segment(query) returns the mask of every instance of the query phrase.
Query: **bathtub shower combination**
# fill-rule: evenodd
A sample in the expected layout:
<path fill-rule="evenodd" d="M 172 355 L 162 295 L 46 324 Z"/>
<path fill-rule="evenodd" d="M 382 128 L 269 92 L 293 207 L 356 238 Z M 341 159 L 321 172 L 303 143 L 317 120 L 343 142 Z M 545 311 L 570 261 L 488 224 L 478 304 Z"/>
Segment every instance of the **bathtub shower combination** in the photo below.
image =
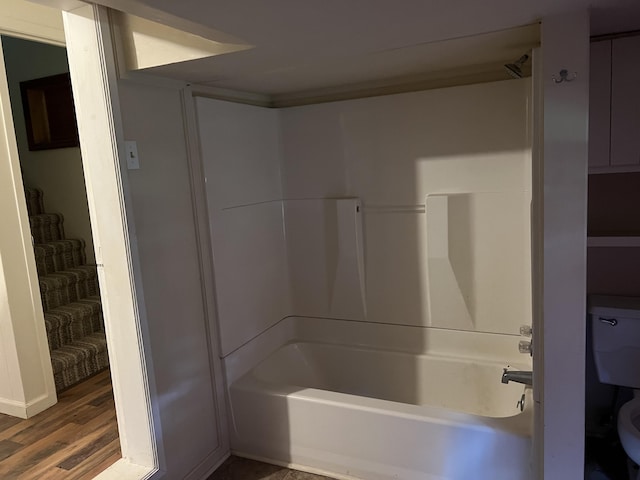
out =
<path fill-rule="evenodd" d="M 531 89 L 528 78 L 275 109 L 198 97 L 196 102 L 213 249 L 218 336 L 228 395 L 231 450 L 236 454 L 346 479 L 388 480 L 531 480 L 532 390 L 514 381 L 503 383 L 503 369 L 531 372 L 531 356 L 519 353 L 520 326 L 531 325 Z"/>
<path fill-rule="evenodd" d="M 526 281 L 517 282 L 526 270 L 518 259 L 525 245 L 510 250 L 494 240 L 498 226 L 478 220 L 462 241 L 451 242 L 447 232 L 457 231 L 450 225 L 470 210 L 482 220 L 498 212 L 517 217 L 523 196 L 485 193 L 474 195 L 436 195 L 427 197 L 423 211 L 431 222 L 423 227 L 428 247 L 424 268 L 427 297 L 410 299 L 413 306 L 427 301 L 429 324 L 409 326 L 396 321 L 385 322 L 375 302 L 377 290 L 382 297 L 394 284 L 376 285 L 375 273 L 365 277 L 362 217 L 362 205 L 358 199 L 307 201 L 301 206 L 283 205 L 290 221 L 287 232 L 293 240 L 297 235 L 313 237 L 300 242 L 290 261 L 295 262 L 295 254 L 306 258 L 297 265 L 305 265 L 325 251 L 337 252 L 331 290 L 326 293 L 326 283 L 315 281 L 303 270 L 295 279 L 295 293 L 309 304 L 320 298 L 332 298 L 331 306 L 358 320 L 288 316 L 224 356 L 231 416 L 231 447 L 235 454 L 346 479 L 383 480 L 530 480 L 532 417 L 532 393 L 521 383 L 503 381 L 503 369 L 531 373 L 531 358 L 518 352 L 518 331 L 513 319 L 526 319 Z M 333 234 L 322 236 L 295 223 L 299 218 L 301 225 L 320 224 Z M 422 318 L 420 307 L 400 317 Z M 326 211 L 336 211 L 332 221 L 327 228 Z M 365 282 L 370 305 L 377 309 L 366 312 Z M 321 246 L 315 252 L 299 247 L 311 248 L 315 242 Z M 388 215 L 370 208 L 370 215 Z M 313 216 L 325 215 L 324 224 Z M 466 283 L 465 275 L 478 277 Z"/>
<path fill-rule="evenodd" d="M 416 328 L 321 319 L 287 318 L 260 338 L 230 355 L 225 362 L 230 376 L 229 398 L 232 418 L 232 448 L 236 454 L 347 479 L 385 480 L 390 479 L 415 480 L 528 480 L 530 476 L 532 409 L 531 389 L 516 383 L 502 384 L 501 377 L 506 364 L 499 362 L 514 341 L 501 335 L 437 330 L 428 333 L 430 338 L 422 339 Z M 252 368 L 248 366 L 284 340 L 283 345 Z M 352 344 L 333 343 L 330 338 L 352 339 Z M 512 368 L 527 368 L 513 363 Z M 324 333 L 319 335 L 319 322 Z"/>

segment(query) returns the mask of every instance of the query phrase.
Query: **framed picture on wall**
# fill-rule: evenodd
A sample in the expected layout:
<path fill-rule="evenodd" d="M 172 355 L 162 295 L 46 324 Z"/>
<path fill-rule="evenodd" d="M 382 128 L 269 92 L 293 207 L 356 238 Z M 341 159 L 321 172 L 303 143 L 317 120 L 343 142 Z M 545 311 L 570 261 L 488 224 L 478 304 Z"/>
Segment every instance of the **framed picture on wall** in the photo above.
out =
<path fill-rule="evenodd" d="M 20 84 L 27 134 L 29 150 L 41 150 L 72 147 L 79 146 L 77 126 L 69 73 L 62 74 L 21 82 Z"/>

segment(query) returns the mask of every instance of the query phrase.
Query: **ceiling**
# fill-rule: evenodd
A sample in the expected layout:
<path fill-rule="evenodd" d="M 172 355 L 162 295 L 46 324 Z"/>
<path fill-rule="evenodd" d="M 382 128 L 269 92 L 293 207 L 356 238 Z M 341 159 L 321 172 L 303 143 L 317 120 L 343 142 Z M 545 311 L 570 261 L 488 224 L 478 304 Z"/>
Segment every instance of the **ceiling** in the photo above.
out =
<path fill-rule="evenodd" d="M 491 80 L 508 79 L 509 75 L 503 65 L 508 62 L 513 62 L 539 43 L 539 24 L 474 36 L 436 42 L 422 43 L 401 48 L 380 50 L 358 54 L 335 53 L 331 56 L 325 55 L 272 64 L 261 63 L 259 48 L 229 55 L 216 56 L 148 69 L 149 72 L 200 84 L 281 97 L 295 92 L 304 96 L 320 90 L 333 89 L 359 90 L 387 85 L 420 84 L 446 77 L 489 75 Z"/>
<path fill-rule="evenodd" d="M 536 27 L 514 28 L 535 24 L 545 17 L 587 8 L 591 9 L 592 35 L 640 29 L 640 0 L 303 0 L 98 0 L 102 4 L 193 32 L 216 41 L 247 44 L 253 47 L 246 50 L 151 69 L 154 73 L 213 86 L 267 94 L 281 94 L 392 78 L 425 75 L 479 65 L 498 64 L 513 60 L 539 40 Z"/>

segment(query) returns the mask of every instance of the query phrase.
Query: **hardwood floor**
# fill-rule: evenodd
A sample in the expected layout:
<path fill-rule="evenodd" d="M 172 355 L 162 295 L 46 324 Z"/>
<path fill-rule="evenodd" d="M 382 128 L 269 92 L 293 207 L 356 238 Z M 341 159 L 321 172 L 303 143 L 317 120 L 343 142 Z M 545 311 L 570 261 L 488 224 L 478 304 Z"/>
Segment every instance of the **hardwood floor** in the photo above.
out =
<path fill-rule="evenodd" d="M 24 420 L 0 414 L 0 480 L 54 480 L 58 479 L 71 480 L 89 480 L 118 460 L 121 456 L 110 375 L 108 369 L 60 394 L 56 405 L 34 417 Z"/>

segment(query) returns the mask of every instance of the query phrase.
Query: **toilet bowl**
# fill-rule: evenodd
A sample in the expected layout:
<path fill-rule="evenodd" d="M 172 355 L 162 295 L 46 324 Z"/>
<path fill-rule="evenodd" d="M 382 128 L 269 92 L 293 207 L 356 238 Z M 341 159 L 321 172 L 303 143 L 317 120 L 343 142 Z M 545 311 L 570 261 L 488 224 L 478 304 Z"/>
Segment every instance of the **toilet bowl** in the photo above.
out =
<path fill-rule="evenodd" d="M 637 395 L 634 399 L 624 404 L 620 409 L 618 416 L 618 434 L 623 447 L 629 458 L 640 465 L 640 399 Z"/>

